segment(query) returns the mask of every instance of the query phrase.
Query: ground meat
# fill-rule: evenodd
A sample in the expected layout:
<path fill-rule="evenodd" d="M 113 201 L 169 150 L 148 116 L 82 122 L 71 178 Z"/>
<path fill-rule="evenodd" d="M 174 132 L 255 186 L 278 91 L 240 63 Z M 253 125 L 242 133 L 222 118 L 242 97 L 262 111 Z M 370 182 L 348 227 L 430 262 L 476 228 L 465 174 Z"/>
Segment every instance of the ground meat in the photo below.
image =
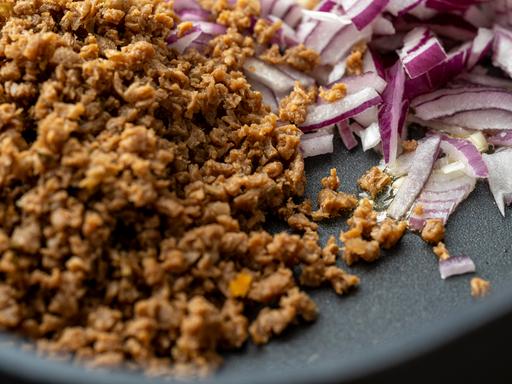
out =
<path fill-rule="evenodd" d="M 444 243 L 443 242 L 439 242 L 436 246 L 433 247 L 433 252 L 435 253 L 439 260 L 447 260 L 450 256 L 450 255 Z"/>
<path fill-rule="evenodd" d="M 471 295 L 476 298 L 486 296 L 490 291 L 491 286 L 489 282 L 489 281 L 483 279 L 478 277 L 475 277 L 471 279 L 470 283 L 471 291 Z"/>
<path fill-rule="evenodd" d="M 381 255 L 380 248 L 387 249 L 394 247 L 403 236 L 407 228 L 406 222 L 398 222 L 388 218 L 377 224 L 377 214 L 373 209 L 372 203 L 367 199 L 362 199 L 353 214 L 347 221 L 349 228 L 347 231 L 340 233 L 340 240 L 344 241 L 343 254 L 343 259 L 349 266 L 361 259 L 367 262 L 372 262 L 378 259 Z"/>
<path fill-rule="evenodd" d="M 293 91 L 287 96 L 281 99 L 280 103 L 279 114 L 280 119 L 284 121 L 289 121 L 295 124 L 301 124 L 305 122 L 307 115 L 307 110 L 308 106 L 316 102 L 317 96 L 317 90 L 313 87 L 307 90 L 298 82 L 296 82 Z"/>
<path fill-rule="evenodd" d="M 261 59 L 271 64 L 286 64 L 297 70 L 307 73 L 313 71 L 320 61 L 320 57 L 317 52 L 301 44 L 287 49 L 282 55 L 280 51 L 279 46 L 274 44 L 271 48 L 268 49 L 260 55 Z"/>
<path fill-rule="evenodd" d="M 366 43 L 362 42 L 357 44 L 353 47 L 351 52 L 346 61 L 346 73 L 349 75 L 361 75 L 363 72 L 363 63 L 364 55 L 367 49 Z"/>
<path fill-rule="evenodd" d="M 218 351 L 242 346 L 249 337 L 261 344 L 300 318 L 310 322 L 316 315 L 315 303 L 299 288 L 293 272 L 322 264 L 322 281 L 329 281 L 338 293 L 345 292 L 359 281 L 334 266 L 338 248 L 332 238 L 322 250 L 309 203 L 293 204 L 303 195 L 305 185 L 304 164 L 299 148 L 301 133 L 295 125 L 284 124 L 262 104 L 261 95 L 252 91 L 241 70 L 245 59 L 255 53 L 255 39 L 246 33 L 259 11 L 258 1 L 201 1 L 229 31 L 213 39 L 203 54 L 192 49 L 181 55 L 169 48 L 166 40 L 171 32 L 188 33 L 191 23 L 178 24 L 170 2 L 157 0 L 93 1 L 22 0 L 2 12 L 0 23 L 0 270 L 0 327 L 37 340 L 38 349 L 53 355 L 72 355 L 94 366 L 108 366 L 128 362 L 153 374 L 207 372 L 222 361 Z M 301 70 L 312 69 L 320 56 L 300 45 L 281 55 L 285 63 Z M 268 213 L 277 212 L 302 234 L 271 234 L 262 229 Z M 340 203 L 335 196 L 329 206 Z"/>
<path fill-rule="evenodd" d="M 320 98 L 330 103 L 343 99 L 346 96 L 347 92 L 347 86 L 343 83 L 336 83 L 328 89 L 322 88 L 320 88 L 319 95 Z"/>
<path fill-rule="evenodd" d="M 369 170 L 358 180 L 358 184 L 360 188 L 369 193 L 374 198 L 388 186 L 392 181 L 391 177 L 386 173 L 382 171 L 379 167 L 374 166 Z"/>
<path fill-rule="evenodd" d="M 254 27 L 254 32 L 256 40 L 259 44 L 266 44 L 270 42 L 278 31 L 279 31 L 282 26 L 282 21 L 271 22 L 267 20 L 263 19 L 258 19 Z"/>
<path fill-rule="evenodd" d="M 436 244 L 443 240 L 445 233 L 445 229 L 443 221 L 440 219 L 428 219 L 425 223 L 425 225 L 421 233 L 422 239 L 428 243 L 432 244 Z"/>
<path fill-rule="evenodd" d="M 418 145 L 417 141 L 415 140 L 405 140 L 401 142 L 402 147 L 405 153 L 406 152 L 411 152 L 415 151 Z"/>
<path fill-rule="evenodd" d="M 287 295 L 282 297 L 279 302 L 279 307 L 276 309 L 264 308 L 250 326 L 249 331 L 253 341 L 257 344 L 262 344 L 267 342 L 272 335 L 278 335 L 291 323 L 299 317 L 301 317 L 307 321 L 311 321 L 315 319 L 317 315 L 317 309 L 315 303 L 305 294 L 295 288 L 289 291 Z"/>
<path fill-rule="evenodd" d="M 390 218 L 386 218 L 383 222 L 379 223 L 379 225 L 373 228 L 371 232 L 371 237 L 379 243 L 381 247 L 385 249 L 389 249 L 396 245 L 398 241 L 402 238 L 407 228 L 406 222 L 402 221 L 398 222 Z"/>
<path fill-rule="evenodd" d="M 321 181 L 323 188 L 318 195 L 318 201 L 319 209 L 313 212 L 312 215 L 313 220 L 317 221 L 338 216 L 355 208 L 357 204 L 357 199 L 352 195 L 336 191 L 339 187 L 340 182 L 335 168 L 330 170 L 330 175 L 322 179 Z"/>

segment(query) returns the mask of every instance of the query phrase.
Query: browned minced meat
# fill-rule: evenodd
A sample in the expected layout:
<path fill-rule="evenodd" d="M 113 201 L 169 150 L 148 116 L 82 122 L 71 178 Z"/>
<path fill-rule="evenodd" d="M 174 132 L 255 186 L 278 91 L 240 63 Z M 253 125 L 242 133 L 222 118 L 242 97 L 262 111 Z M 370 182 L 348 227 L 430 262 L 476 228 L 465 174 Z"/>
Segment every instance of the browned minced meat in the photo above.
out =
<path fill-rule="evenodd" d="M 306 89 L 297 81 L 295 84 L 294 88 L 289 95 L 281 99 L 279 109 L 279 116 L 282 121 L 288 121 L 299 125 L 305 122 L 307 115 L 307 110 L 308 106 L 315 103 L 317 98 L 317 91 L 315 87 L 313 87 Z"/>
<path fill-rule="evenodd" d="M 407 152 L 411 152 L 415 151 L 418 145 L 418 142 L 415 140 L 403 140 L 401 144 L 404 151 Z"/>
<path fill-rule="evenodd" d="M 343 99 L 346 95 L 347 91 L 347 86 L 343 83 L 336 83 L 328 89 L 320 88 L 319 95 L 320 98 L 330 103 Z"/>
<path fill-rule="evenodd" d="M 428 243 L 432 244 L 436 244 L 440 242 L 444 238 L 445 234 L 445 227 L 443 221 L 440 219 L 428 219 L 425 224 L 422 230 L 421 235 L 422 239 Z"/>
<path fill-rule="evenodd" d="M 343 254 L 343 259 L 349 266 L 361 259 L 367 262 L 372 262 L 380 258 L 380 248 L 389 249 L 396 245 L 403 236 L 407 228 L 406 222 L 400 222 L 387 218 L 380 223 L 377 223 L 377 214 L 373 209 L 372 203 L 367 199 L 362 199 L 352 215 L 347 221 L 349 225 L 349 230 L 340 233 L 340 240 L 344 241 Z"/>
<path fill-rule="evenodd" d="M 259 344 L 301 318 L 310 321 L 316 316 L 316 304 L 298 288 L 291 269 L 323 264 L 325 278 L 341 293 L 356 281 L 333 267 L 337 247 L 331 242 L 322 250 L 314 227 L 297 217 L 291 221 L 305 233 L 271 235 L 261 229 L 267 213 L 281 209 L 289 199 L 304 193 L 304 164 L 299 149 L 301 131 L 268 114 L 259 94 L 252 92 L 240 69 L 246 57 L 254 54 L 254 39 L 238 32 L 257 11 L 256 1 L 240 1 L 233 7 L 212 2 L 216 15 L 231 27 L 227 34 L 213 40 L 206 56 L 193 51 L 179 56 L 167 46 L 166 39 L 177 21 L 170 2 L 159 0 L 91 1 L 17 0 L 0 27 L 0 327 L 36 339 L 39 348 L 53 354 L 71 354 L 99 367 L 130 361 L 154 374 L 206 370 L 220 363 L 219 351 L 239 347 L 250 337 Z"/>
<path fill-rule="evenodd" d="M 280 21 L 273 22 L 263 19 L 258 19 L 254 27 L 254 33 L 256 40 L 259 44 L 265 44 L 269 43 L 282 26 L 282 22 Z"/>
<path fill-rule="evenodd" d="M 369 193 L 374 198 L 381 192 L 389 185 L 391 184 L 392 180 L 390 176 L 378 167 L 374 166 L 369 170 L 358 180 L 358 184 L 360 188 Z"/>
<path fill-rule="evenodd" d="M 320 57 L 317 52 L 300 44 L 293 47 L 289 48 L 282 55 L 278 45 L 275 44 L 260 55 L 261 59 L 271 64 L 287 64 L 300 71 L 306 72 L 310 72 L 320 63 Z"/>
<path fill-rule="evenodd" d="M 385 249 L 389 249 L 396 245 L 398 241 L 402 238 L 407 228 L 406 222 L 402 221 L 396 221 L 387 217 L 383 222 L 373 228 L 371 232 L 371 237 L 379 243 L 381 247 Z"/>
<path fill-rule="evenodd" d="M 443 242 L 439 242 L 436 246 L 433 247 L 433 251 L 435 255 L 440 259 L 438 260 L 447 260 L 450 256 L 450 255 L 444 243 Z"/>
<path fill-rule="evenodd" d="M 313 220 L 317 221 L 338 216 L 355 208 L 357 204 L 357 200 L 355 196 L 342 192 L 336 191 L 339 188 L 340 182 L 335 168 L 330 170 L 330 175 L 322 179 L 321 181 L 323 188 L 318 195 L 318 201 L 319 209 L 313 212 L 312 215 Z"/>
<path fill-rule="evenodd" d="M 491 286 L 489 282 L 489 281 L 483 279 L 478 277 L 475 277 L 471 279 L 470 283 L 471 291 L 471 295 L 476 298 L 486 296 L 490 291 Z"/>
<path fill-rule="evenodd" d="M 367 49 L 366 43 L 362 42 L 355 45 L 352 49 L 351 53 L 348 57 L 346 61 L 346 70 L 348 75 L 361 75 L 363 72 L 363 63 L 364 55 Z"/>

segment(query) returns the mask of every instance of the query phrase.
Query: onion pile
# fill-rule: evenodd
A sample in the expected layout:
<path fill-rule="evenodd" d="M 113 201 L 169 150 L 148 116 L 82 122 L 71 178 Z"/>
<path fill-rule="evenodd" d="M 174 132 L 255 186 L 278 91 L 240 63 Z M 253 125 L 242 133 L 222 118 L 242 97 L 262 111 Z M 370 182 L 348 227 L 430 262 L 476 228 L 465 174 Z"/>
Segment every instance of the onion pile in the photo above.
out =
<path fill-rule="evenodd" d="M 389 216 L 408 219 L 411 229 L 420 230 L 429 218 L 441 218 L 445 223 L 457 206 L 470 194 L 478 180 L 488 181 L 501 213 L 505 216 L 505 205 L 512 202 L 512 80 L 512 3 L 508 0 L 322 0 L 312 9 L 304 9 L 295 0 L 261 0 L 261 17 L 272 23 L 283 23 L 270 44 L 277 44 L 281 52 L 300 44 L 319 52 L 320 64 L 310 73 L 299 72 L 287 65 L 272 65 L 257 57 L 247 60 L 243 68 L 253 88 L 260 92 L 264 101 L 274 113 L 278 113 L 281 100 L 289 94 L 298 80 L 305 87 L 316 86 L 328 89 L 336 83 L 344 83 L 347 88 L 346 96 L 331 103 L 319 98 L 317 102 L 307 107 L 307 117 L 300 127 L 305 133 L 302 146 L 304 158 L 333 152 L 333 125 L 346 148 L 351 150 L 357 147 L 359 138 L 365 151 L 373 148 L 383 155 L 383 163 L 387 172 L 394 177 L 403 179 L 388 210 Z M 188 47 L 203 49 L 208 38 L 225 32 L 195 0 L 175 0 L 175 7 L 180 17 L 193 23 L 194 27 L 182 36 L 170 36 L 169 43 L 181 52 Z M 415 153 L 402 153 L 402 141 L 407 138 L 410 123 L 425 127 L 427 138 L 421 141 Z M 355 47 L 364 45 L 361 73 L 354 74 L 348 63 Z M 263 52 L 268 46 L 257 47 L 256 52 Z M 417 209 L 421 204 L 423 212 Z"/>

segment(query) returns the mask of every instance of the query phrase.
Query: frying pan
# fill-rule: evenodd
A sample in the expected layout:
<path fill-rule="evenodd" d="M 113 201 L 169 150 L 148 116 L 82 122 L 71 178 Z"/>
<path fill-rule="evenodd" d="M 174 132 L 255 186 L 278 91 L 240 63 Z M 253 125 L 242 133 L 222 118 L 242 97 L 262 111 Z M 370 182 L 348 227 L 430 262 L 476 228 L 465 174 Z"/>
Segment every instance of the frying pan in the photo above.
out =
<path fill-rule="evenodd" d="M 492 282 L 492 295 L 478 301 L 471 297 L 469 283 L 472 276 L 468 275 L 442 280 L 439 275 L 436 258 L 431 249 L 414 234 L 407 234 L 396 249 L 386 253 L 374 264 L 360 264 L 347 270 L 360 276 L 361 287 L 350 295 L 339 297 L 327 288 L 310 292 L 320 308 L 320 316 L 314 324 L 293 327 L 267 345 L 259 348 L 249 343 L 242 351 L 226 354 L 225 364 L 218 373 L 202 381 L 206 384 L 265 383 L 346 383 L 365 379 L 409 365 L 458 340 L 466 340 L 483 327 L 493 327 L 494 322 L 512 312 L 512 219 L 501 217 L 486 184 L 479 183 L 476 189 L 452 216 L 447 226 L 447 245 L 452 254 L 467 254 L 475 261 L 478 275 Z M 59 384 L 63 383 L 84 384 L 135 384 L 165 382 L 125 372 L 87 371 L 80 366 L 44 359 L 17 346 L 10 335 L 3 335 L 4 341 L 0 343 L 0 373 L 11 382 Z M 356 181 L 363 172 L 380 161 L 374 153 L 364 153 L 359 149 L 350 153 L 343 148 L 340 139 L 335 138 L 335 154 L 306 159 L 307 195 L 314 198 L 318 192 L 321 178 L 326 175 L 331 167 L 336 167 L 341 178 L 342 190 L 357 193 Z M 346 227 L 345 218 L 325 222 L 321 227 L 322 242 L 331 234 L 337 237 L 341 229 Z M 281 230 L 286 228 L 277 222 L 269 223 L 270 229 Z M 446 356 L 448 360 L 456 357 Z"/>

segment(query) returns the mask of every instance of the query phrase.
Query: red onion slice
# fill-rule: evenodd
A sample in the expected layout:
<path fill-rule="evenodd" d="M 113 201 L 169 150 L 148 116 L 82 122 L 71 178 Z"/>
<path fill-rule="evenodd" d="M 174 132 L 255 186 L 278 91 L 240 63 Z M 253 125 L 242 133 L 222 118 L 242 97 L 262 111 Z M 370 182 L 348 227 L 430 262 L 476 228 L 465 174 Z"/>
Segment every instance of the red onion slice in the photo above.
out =
<path fill-rule="evenodd" d="M 381 142 L 380 132 L 378 123 L 375 122 L 367 127 L 367 128 L 359 132 L 359 137 L 360 135 L 363 151 L 365 151 L 374 148 Z"/>
<path fill-rule="evenodd" d="M 304 134 L 301 138 L 301 142 L 300 147 L 304 158 L 316 156 L 331 153 L 333 152 L 333 133 L 326 132 L 322 132 L 319 134 Z"/>
<path fill-rule="evenodd" d="M 252 79 L 249 79 L 252 88 L 256 91 L 261 93 L 264 104 L 268 105 L 273 113 L 278 114 L 279 110 L 279 103 L 274 93 L 270 88 L 259 82 Z"/>
<path fill-rule="evenodd" d="M 354 4 L 347 10 L 347 14 L 351 19 L 353 23 L 358 30 L 362 30 L 371 23 L 382 13 L 384 9 L 388 4 L 390 0 L 359 0 Z"/>
<path fill-rule="evenodd" d="M 338 132 L 343 143 L 348 150 L 351 150 L 359 145 L 353 133 L 348 124 L 347 120 L 346 120 L 336 124 L 338 129 Z"/>
<path fill-rule="evenodd" d="M 492 47 L 494 37 L 494 33 L 490 30 L 486 28 L 479 28 L 477 35 L 473 41 L 467 63 L 467 68 L 470 69 L 472 68 L 486 56 L 488 55 Z"/>
<path fill-rule="evenodd" d="M 461 112 L 456 114 L 439 119 L 439 121 L 445 124 L 459 126 L 467 129 L 478 130 L 512 130 L 512 112 L 492 108 L 482 110 Z"/>
<path fill-rule="evenodd" d="M 421 231 L 427 219 L 437 218 L 443 220 L 443 224 L 447 222 L 449 217 L 455 210 L 460 203 L 466 199 L 473 190 L 476 184 L 476 179 L 461 172 L 454 172 L 447 174 L 438 169 L 433 171 L 429 178 L 416 202 L 413 205 L 409 219 L 409 227 L 413 230 Z M 434 168 L 440 168 L 441 159 L 435 163 Z M 421 206 L 421 210 L 415 209 Z M 416 212 L 422 212 L 420 215 Z"/>
<path fill-rule="evenodd" d="M 293 89 L 295 82 L 294 80 L 275 66 L 270 65 L 258 59 L 252 58 L 248 58 L 244 64 L 244 72 L 248 78 L 253 79 L 272 89 L 278 98 L 280 98 L 288 94 Z"/>
<path fill-rule="evenodd" d="M 465 171 L 471 176 L 478 178 L 487 178 L 489 174 L 488 169 L 482 157 L 482 155 L 471 141 L 463 139 L 448 137 L 450 136 L 443 135 L 442 137 L 441 148 L 448 156 L 456 161 L 460 161 L 466 165 Z"/>
<path fill-rule="evenodd" d="M 371 107 L 379 104 L 382 100 L 380 96 L 374 88 L 365 88 L 353 94 L 349 94 L 342 99 L 332 103 L 318 103 L 308 107 L 308 114 L 306 120 L 300 127 L 303 131 L 308 131 L 313 130 L 334 124 L 340 121 L 345 120 Z"/>
<path fill-rule="evenodd" d="M 493 195 L 497 205 L 502 215 L 505 216 L 505 203 L 509 204 L 512 197 L 512 149 L 508 148 L 497 152 L 493 154 L 484 154 L 483 158 L 489 169 L 489 178 L 488 178 L 490 189 Z"/>
<path fill-rule="evenodd" d="M 439 261 L 439 269 L 442 280 L 456 275 L 460 275 L 475 272 L 476 268 L 474 263 L 470 257 L 466 256 L 453 256 L 447 259 Z"/>
<path fill-rule="evenodd" d="M 389 71 L 389 81 L 383 93 L 383 104 L 379 111 L 378 118 L 383 149 L 385 163 L 393 162 L 396 158 L 398 149 L 400 127 L 400 123 L 405 121 L 402 116 L 403 110 L 402 105 L 404 93 L 405 74 L 401 63 L 397 62 Z"/>
<path fill-rule="evenodd" d="M 419 144 L 416 150 L 412 164 L 404 181 L 399 188 L 392 202 L 387 211 L 389 216 L 396 219 L 402 218 L 407 212 L 423 188 L 431 173 L 435 161 L 438 155 L 441 139 L 437 136 L 431 136 Z"/>
<path fill-rule="evenodd" d="M 512 130 L 508 130 L 510 131 L 506 131 L 496 132 L 489 136 L 487 138 L 488 143 L 489 143 L 495 146 L 499 146 L 512 147 Z"/>
<path fill-rule="evenodd" d="M 512 32 L 501 27 L 495 25 L 495 38 L 493 46 L 493 64 L 498 67 L 505 71 L 508 75 L 512 77 L 512 57 L 510 53 L 512 50 Z"/>
<path fill-rule="evenodd" d="M 447 56 L 439 40 L 435 37 L 425 28 L 415 28 L 405 36 L 403 48 L 399 52 L 399 57 L 409 77 L 413 79 L 427 72 L 439 64 L 446 60 Z"/>

